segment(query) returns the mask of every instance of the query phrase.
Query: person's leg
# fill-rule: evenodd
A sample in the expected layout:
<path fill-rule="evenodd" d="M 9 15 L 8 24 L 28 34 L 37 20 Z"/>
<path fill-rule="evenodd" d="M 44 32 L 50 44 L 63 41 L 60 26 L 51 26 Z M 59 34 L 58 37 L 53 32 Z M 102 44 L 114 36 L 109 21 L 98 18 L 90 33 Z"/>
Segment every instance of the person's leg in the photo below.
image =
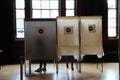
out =
<path fill-rule="evenodd" d="M 69 58 L 70 57 L 66 56 L 66 67 L 69 68 L 68 64 Z"/>
<path fill-rule="evenodd" d="M 44 61 L 40 60 L 40 69 L 42 69 L 42 66 L 43 62 Z"/>
<path fill-rule="evenodd" d="M 41 69 L 44 71 L 46 71 L 46 62 L 47 61 L 43 60 L 44 67 Z"/>
<path fill-rule="evenodd" d="M 39 68 L 36 70 L 34 71 L 37 72 L 41 72 L 42 68 L 42 60 L 40 60 Z"/>
<path fill-rule="evenodd" d="M 71 56 L 71 69 L 74 70 L 73 66 L 74 62 L 74 56 Z"/>

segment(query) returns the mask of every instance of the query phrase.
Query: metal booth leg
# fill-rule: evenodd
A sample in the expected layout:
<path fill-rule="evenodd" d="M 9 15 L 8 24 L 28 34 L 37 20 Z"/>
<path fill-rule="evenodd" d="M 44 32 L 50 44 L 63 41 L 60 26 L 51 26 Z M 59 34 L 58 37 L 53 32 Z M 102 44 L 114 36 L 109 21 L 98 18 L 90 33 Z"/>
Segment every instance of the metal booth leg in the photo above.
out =
<path fill-rule="evenodd" d="M 56 72 L 58 75 L 58 59 L 56 59 Z"/>
<path fill-rule="evenodd" d="M 81 55 L 79 55 L 79 71 L 81 74 Z"/>
<path fill-rule="evenodd" d="M 20 80 L 23 80 L 23 63 L 24 57 L 20 56 Z"/>
<path fill-rule="evenodd" d="M 99 61 L 97 59 L 97 69 L 102 72 L 103 72 L 103 62 L 104 61 L 100 60 L 101 66 L 101 70 L 99 67 Z"/>

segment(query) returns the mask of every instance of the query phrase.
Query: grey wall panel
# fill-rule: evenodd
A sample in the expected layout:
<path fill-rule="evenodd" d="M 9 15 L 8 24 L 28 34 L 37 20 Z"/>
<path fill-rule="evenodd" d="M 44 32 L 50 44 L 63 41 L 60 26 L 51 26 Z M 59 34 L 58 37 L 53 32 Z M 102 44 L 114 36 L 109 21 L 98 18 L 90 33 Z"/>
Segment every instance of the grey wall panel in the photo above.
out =
<path fill-rule="evenodd" d="M 56 58 L 56 53 L 57 55 L 56 50 L 56 21 L 54 20 L 49 20 L 51 21 L 45 20 L 41 21 L 43 20 L 38 21 L 40 20 L 35 21 L 35 20 L 33 21 L 25 21 L 25 54 L 29 54 L 30 52 L 31 56 L 32 61 L 33 60 L 48 59 L 52 59 Z"/>

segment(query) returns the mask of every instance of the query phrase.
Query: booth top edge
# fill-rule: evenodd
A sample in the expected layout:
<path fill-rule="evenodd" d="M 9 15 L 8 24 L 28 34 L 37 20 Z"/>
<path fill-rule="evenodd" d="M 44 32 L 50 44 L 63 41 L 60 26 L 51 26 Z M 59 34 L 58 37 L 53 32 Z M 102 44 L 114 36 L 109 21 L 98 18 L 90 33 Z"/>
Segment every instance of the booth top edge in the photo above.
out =
<path fill-rule="evenodd" d="M 84 19 L 82 18 L 86 19 L 84 18 L 90 19 L 88 18 L 92 19 L 90 18 L 95 19 L 102 18 L 102 16 L 81 16 L 80 18 Z"/>
<path fill-rule="evenodd" d="M 56 21 L 56 18 L 25 18 L 24 21 Z"/>
<path fill-rule="evenodd" d="M 76 19 L 82 19 L 80 18 L 84 19 L 82 18 L 86 19 L 85 18 L 89 19 L 93 18 L 92 19 L 102 18 L 102 16 L 59 16 L 55 18 L 58 19 L 72 19 L 70 18 L 74 19 L 78 18 Z"/>

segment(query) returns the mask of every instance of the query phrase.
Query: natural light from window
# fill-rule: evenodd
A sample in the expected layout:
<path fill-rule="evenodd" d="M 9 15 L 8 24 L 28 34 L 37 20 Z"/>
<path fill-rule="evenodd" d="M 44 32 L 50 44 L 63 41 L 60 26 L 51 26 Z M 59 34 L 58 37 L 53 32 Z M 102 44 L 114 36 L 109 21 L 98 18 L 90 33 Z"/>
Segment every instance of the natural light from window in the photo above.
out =
<path fill-rule="evenodd" d="M 24 7 L 25 9 L 24 2 L 25 4 L 24 0 L 16 0 L 16 38 L 24 38 L 24 22 L 25 14 Z"/>
<path fill-rule="evenodd" d="M 66 16 L 74 16 L 74 1 L 76 0 L 66 0 Z"/>
<path fill-rule="evenodd" d="M 114 0 L 107 0 L 108 4 L 108 37 L 116 37 L 117 35 L 117 29 L 116 31 L 117 27 L 116 28 L 117 25 L 116 24 L 117 18 L 116 20 L 117 12 L 116 14 L 117 10 L 116 3 L 118 1 Z"/>
<path fill-rule="evenodd" d="M 58 9 L 58 0 L 32 0 L 32 18 L 56 18 L 58 15 L 59 10 Z"/>

